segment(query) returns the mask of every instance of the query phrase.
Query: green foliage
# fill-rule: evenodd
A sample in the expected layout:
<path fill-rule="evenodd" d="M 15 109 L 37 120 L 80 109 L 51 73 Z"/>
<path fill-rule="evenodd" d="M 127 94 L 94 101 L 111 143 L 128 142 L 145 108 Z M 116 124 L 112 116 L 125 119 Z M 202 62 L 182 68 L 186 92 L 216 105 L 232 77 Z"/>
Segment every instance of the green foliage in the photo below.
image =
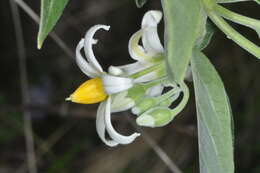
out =
<path fill-rule="evenodd" d="M 260 4 L 260 0 L 255 0 L 256 3 Z"/>
<path fill-rule="evenodd" d="M 41 14 L 40 27 L 38 35 L 38 46 L 39 50 L 41 48 L 44 41 L 55 25 L 60 17 L 65 7 L 68 2 L 68 0 L 41 0 Z"/>
<path fill-rule="evenodd" d="M 192 1 L 188 0 L 161 0 L 162 4 L 164 13 L 165 21 L 165 46 L 166 50 L 167 72 L 171 80 L 179 82 L 183 81 L 190 59 L 192 55 L 192 50 L 194 46 L 196 39 L 200 37 L 201 31 L 201 23 L 203 23 L 203 11 L 201 6 L 200 1 L 196 0 Z"/>
<path fill-rule="evenodd" d="M 201 42 L 198 46 L 199 49 L 201 50 L 207 47 L 210 42 L 215 30 L 214 29 L 213 24 L 208 21 L 206 24 L 205 31 L 206 29 L 204 37 Z"/>
<path fill-rule="evenodd" d="M 206 57 L 200 52 L 196 49 L 194 52 L 193 57 L 191 61 L 193 74 L 195 93 L 196 98 L 197 114 L 198 126 L 199 144 L 200 166 L 201 173 L 220 173 L 218 172 L 234 173 L 233 153 L 232 130 L 231 132 L 232 120 L 232 115 L 227 95 L 221 79 L 215 69 Z"/>
<path fill-rule="evenodd" d="M 216 0 L 217 3 L 232 3 L 246 1 L 251 1 L 249 0 Z M 259 0 L 255 0 L 257 1 Z"/>
<path fill-rule="evenodd" d="M 140 8 L 144 6 L 144 4 L 148 1 L 146 0 L 135 0 L 135 2 L 138 8 Z"/>

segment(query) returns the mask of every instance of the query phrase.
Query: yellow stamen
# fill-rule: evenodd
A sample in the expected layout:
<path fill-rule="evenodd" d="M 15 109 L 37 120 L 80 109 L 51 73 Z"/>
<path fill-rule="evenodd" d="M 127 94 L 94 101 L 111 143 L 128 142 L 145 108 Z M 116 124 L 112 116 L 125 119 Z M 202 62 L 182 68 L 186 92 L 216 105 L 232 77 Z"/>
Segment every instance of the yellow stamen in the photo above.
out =
<path fill-rule="evenodd" d="M 107 98 L 107 94 L 105 93 L 103 88 L 101 79 L 99 78 L 94 78 L 87 81 L 80 85 L 80 86 L 75 92 L 71 94 L 69 98 L 66 98 L 66 100 L 71 101 L 76 103 L 87 104 L 91 104 L 98 103 L 106 99 Z"/>

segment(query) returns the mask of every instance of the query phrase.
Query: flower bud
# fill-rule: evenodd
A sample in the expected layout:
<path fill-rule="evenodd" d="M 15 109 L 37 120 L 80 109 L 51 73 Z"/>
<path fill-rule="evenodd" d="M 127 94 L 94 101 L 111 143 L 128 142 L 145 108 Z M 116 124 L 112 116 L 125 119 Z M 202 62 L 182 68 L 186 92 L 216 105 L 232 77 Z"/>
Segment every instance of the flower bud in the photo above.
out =
<path fill-rule="evenodd" d="M 134 107 L 133 107 L 131 111 L 132 111 L 133 114 L 138 115 L 142 114 L 143 113 L 147 110 L 156 105 L 157 103 L 156 98 L 152 97 L 146 97 L 142 99 L 140 103 Z"/>
<path fill-rule="evenodd" d="M 139 116 L 136 120 L 137 124 L 141 126 L 152 127 L 160 127 L 165 125 L 172 121 L 173 117 L 174 119 L 174 114 L 173 114 L 171 109 L 164 107 L 156 107 L 152 109 L 151 109 Z"/>

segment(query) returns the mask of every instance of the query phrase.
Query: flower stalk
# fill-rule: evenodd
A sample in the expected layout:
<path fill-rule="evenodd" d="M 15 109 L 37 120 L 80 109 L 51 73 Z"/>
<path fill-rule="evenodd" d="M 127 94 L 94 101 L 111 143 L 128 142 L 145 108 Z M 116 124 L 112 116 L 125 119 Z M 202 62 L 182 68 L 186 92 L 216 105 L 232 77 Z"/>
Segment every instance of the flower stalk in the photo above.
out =
<path fill-rule="evenodd" d="M 217 4 L 212 0 L 202 0 L 203 5 L 206 12 L 210 19 L 218 26 L 220 30 L 222 30 L 227 37 L 232 40 L 240 46 L 259 59 L 260 59 L 260 47 L 256 45 L 252 42 L 243 36 L 229 25 L 220 15 L 223 15 L 229 18 L 230 18 L 238 23 L 245 23 L 245 19 L 246 18 L 240 19 L 238 20 L 237 18 L 238 16 L 231 12 L 226 10 L 223 10 L 223 8 L 219 8 Z M 252 20 L 247 22 L 246 23 L 247 24 L 248 24 L 252 22 Z"/>

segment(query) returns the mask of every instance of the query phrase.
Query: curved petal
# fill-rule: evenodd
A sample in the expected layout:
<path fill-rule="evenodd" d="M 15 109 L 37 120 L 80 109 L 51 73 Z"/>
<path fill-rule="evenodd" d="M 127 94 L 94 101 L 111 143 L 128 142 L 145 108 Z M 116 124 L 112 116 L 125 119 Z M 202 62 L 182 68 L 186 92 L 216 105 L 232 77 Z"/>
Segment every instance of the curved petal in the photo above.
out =
<path fill-rule="evenodd" d="M 130 56 L 135 60 L 143 62 L 148 62 L 152 61 L 152 60 L 154 56 L 154 54 L 145 53 L 144 49 L 139 45 L 139 42 L 142 36 L 143 32 L 143 30 L 140 30 L 138 31 L 132 35 L 129 41 L 128 48 Z"/>
<path fill-rule="evenodd" d="M 81 53 L 82 52 L 80 52 L 84 45 L 84 39 L 82 39 L 78 44 L 76 48 L 76 62 L 79 67 L 83 73 L 92 78 L 94 78 L 98 76 L 100 76 L 100 75 L 99 71 L 98 71 L 85 60 Z"/>
<path fill-rule="evenodd" d="M 120 144 L 128 144 L 134 141 L 136 137 L 140 136 L 140 133 L 133 133 L 132 135 L 128 136 L 124 136 L 115 131 L 115 130 L 112 125 L 111 120 L 111 99 L 110 97 L 106 100 L 105 117 L 105 121 L 106 129 L 108 133 L 112 139 Z"/>
<path fill-rule="evenodd" d="M 98 42 L 96 41 L 98 40 L 93 39 L 94 35 L 98 29 L 103 29 L 108 31 L 110 27 L 111 26 L 103 25 L 96 25 L 92 27 L 86 32 L 84 44 L 84 50 L 87 58 L 89 62 L 90 63 L 100 72 L 102 73 L 103 71 L 102 67 L 100 65 L 95 57 L 94 53 L 93 52 L 92 45 Z"/>
<path fill-rule="evenodd" d="M 106 104 L 105 102 L 101 102 L 99 106 L 97 111 L 96 124 L 96 129 L 99 136 L 103 142 L 107 145 L 111 147 L 117 146 L 118 144 L 118 143 L 112 140 L 110 140 L 106 139 L 105 134 L 105 112 Z"/>
<path fill-rule="evenodd" d="M 150 10 L 152 11 L 148 11 L 144 16 L 142 20 L 142 26 L 143 32 L 142 37 L 142 41 L 145 51 L 151 53 L 155 54 L 158 53 L 163 53 L 164 49 L 160 41 L 157 30 L 157 26 L 160 21 L 162 17 L 162 15 L 161 11 L 160 11 Z"/>
<path fill-rule="evenodd" d="M 109 75 L 108 76 L 107 74 L 102 76 L 103 87 L 105 91 L 108 95 L 117 93 L 123 91 L 124 91 L 132 87 L 134 83 L 133 80 L 134 79 L 128 78 L 115 76 Z"/>
<path fill-rule="evenodd" d="M 122 69 L 116 66 L 109 66 L 108 71 L 109 74 L 117 76 L 120 75 L 124 74 L 123 73 Z"/>

